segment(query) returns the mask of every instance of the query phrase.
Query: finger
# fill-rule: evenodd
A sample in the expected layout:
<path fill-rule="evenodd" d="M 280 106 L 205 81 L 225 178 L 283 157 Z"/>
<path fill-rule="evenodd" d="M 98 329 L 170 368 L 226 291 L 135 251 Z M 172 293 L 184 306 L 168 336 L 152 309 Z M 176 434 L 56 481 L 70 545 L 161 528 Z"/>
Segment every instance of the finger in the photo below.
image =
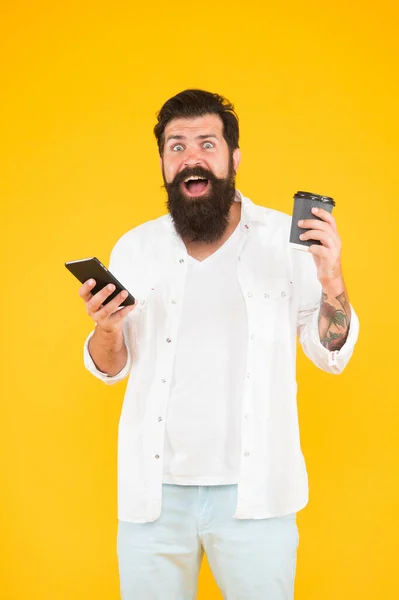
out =
<path fill-rule="evenodd" d="M 103 288 L 93 296 L 90 300 L 87 305 L 87 310 L 89 314 L 97 312 L 101 307 L 104 301 L 109 296 L 115 291 L 115 284 L 109 284 Z"/>
<path fill-rule="evenodd" d="M 324 221 L 330 224 L 333 228 L 335 232 L 337 232 L 337 228 L 335 218 L 332 216 L 333 215 L 324 209 L 316 207 L 313 207 L 311 212 Z"/>
<path fill-rule="evenodd" d="M 322 259 L 326 259 L 331 257 L 331 251 L 327 248 L 323 246 L 318 245 L 314 244 L 316 245 L 312 245 L 309 247 L 309 251 L 312 255 Z"/>
<path fill-rule="evenodd" d="M 95 287 L 96 281 L 93 279 L 89 279 L 81 286 L 79 290 L 79 294 L 86 303 L 92 298 L 91 290 Z"/>
<path fill-rule="evenodd" d="M 316 240 L 320 241 L 323 245 L 331 250 L 338 248 L 338 243 L 334 236 L 324 231 L 318 230 L 309 230 L 299 236 L 301 240 Z"/>
<path fill-rule="evenodd" d="M 312 219 L 308 219 L 306 220 L 299 220 L 298 223 L 299 227 L 305 229 L 318 229 L 326 231 L 330 231 L 331 230 L 331 226 L 330 224 L 320 220 Z"/>
<path fill-rule="evenodd" d="M 117 310 L 109 317 L 108 322 L 110 326 L 112 326 L 123 320 L 126 316 L 136 308 L 137 304 L 136 302 L 134 305 L 129 305 L 124 307 L 119 310 Z"/>
<path fill-rule="evenodd" d="M 105 320 L 109 318 L 118 308 L 121 303 L 125 300 L 128 294 L 127 290 L 123 290 L 116 295 L 113 299 L 104 306 L 100 306 L 98 310 L 91 315 L 96 321 Z"/>

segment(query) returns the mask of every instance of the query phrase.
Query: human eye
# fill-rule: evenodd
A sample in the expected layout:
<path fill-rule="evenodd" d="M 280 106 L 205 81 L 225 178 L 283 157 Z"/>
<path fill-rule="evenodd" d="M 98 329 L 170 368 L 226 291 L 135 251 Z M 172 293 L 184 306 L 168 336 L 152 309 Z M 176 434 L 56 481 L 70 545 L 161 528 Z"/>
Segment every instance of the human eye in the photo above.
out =
<path fill-rule="evenodd" d="M 212 142 L 208 141 L 206 141 L 205 143 L 204 141 L 203 147 L 206 149 L 210 149 L 214 147 L 214 144 Z"/>
<path fill-rule="evenodd" d="M 173 145 L 171 149 L 173 150 L 171 151 L 178 152 L 184 149 L 182 145 L 180 144 L 177 144 Z"/>

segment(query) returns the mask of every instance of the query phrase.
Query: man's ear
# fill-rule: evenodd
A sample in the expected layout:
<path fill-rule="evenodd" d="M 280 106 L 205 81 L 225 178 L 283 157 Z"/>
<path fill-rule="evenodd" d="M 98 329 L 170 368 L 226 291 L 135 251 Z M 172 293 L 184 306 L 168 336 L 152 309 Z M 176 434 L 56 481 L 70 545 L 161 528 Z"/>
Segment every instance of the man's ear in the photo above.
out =
<path fill-rule="evenodd" d="M 239 166 L 241 161 L 241 152 L 239 148 L 236 148 L 233 152 L 233 164 L 235 172 L 237 172 Z"/>

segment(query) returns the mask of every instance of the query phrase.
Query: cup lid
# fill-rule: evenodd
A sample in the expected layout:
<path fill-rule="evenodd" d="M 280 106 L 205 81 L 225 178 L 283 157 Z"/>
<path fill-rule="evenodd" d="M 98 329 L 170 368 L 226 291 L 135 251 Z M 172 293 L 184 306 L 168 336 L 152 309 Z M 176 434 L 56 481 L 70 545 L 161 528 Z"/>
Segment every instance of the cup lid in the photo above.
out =
<path fill-rule="evenodd" d="M 320 195 L 304 191 L 297 191 L 294 197 L 305 198 L 311 200 L 315 200 L 326 203 L 327 204 L 331 204 L 335 207 L 335 202 L 333 198 L 328 196 Z"/>

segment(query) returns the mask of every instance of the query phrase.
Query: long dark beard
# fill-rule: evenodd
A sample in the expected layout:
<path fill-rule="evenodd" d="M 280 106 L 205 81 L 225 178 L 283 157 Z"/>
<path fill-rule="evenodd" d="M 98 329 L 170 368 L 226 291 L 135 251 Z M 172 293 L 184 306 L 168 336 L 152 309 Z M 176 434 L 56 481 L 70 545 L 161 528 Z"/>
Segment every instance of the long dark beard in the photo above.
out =
<path fill-rule="evenodd" d="M 171 183 L 167 183 L 164 176 L 164 186 L 168 194 L 167 207 L 172 218 L 177 232 L 182 238 L 189 241 L 211 243 L 221 238 L 227 227 L 229 219 L 229 213 L 235 197 L 235 176 L 232 155 L 229 162 L 229 170 L 226 178 L 217 178 L 209 171 L 201 167 L 186 168 L 177 175 Z M 189 175 L 194 175 L 208 179 L 208 191 L 203 197 L 191 198 L 185 195 L 182 189 L 182 183 Z"/>

